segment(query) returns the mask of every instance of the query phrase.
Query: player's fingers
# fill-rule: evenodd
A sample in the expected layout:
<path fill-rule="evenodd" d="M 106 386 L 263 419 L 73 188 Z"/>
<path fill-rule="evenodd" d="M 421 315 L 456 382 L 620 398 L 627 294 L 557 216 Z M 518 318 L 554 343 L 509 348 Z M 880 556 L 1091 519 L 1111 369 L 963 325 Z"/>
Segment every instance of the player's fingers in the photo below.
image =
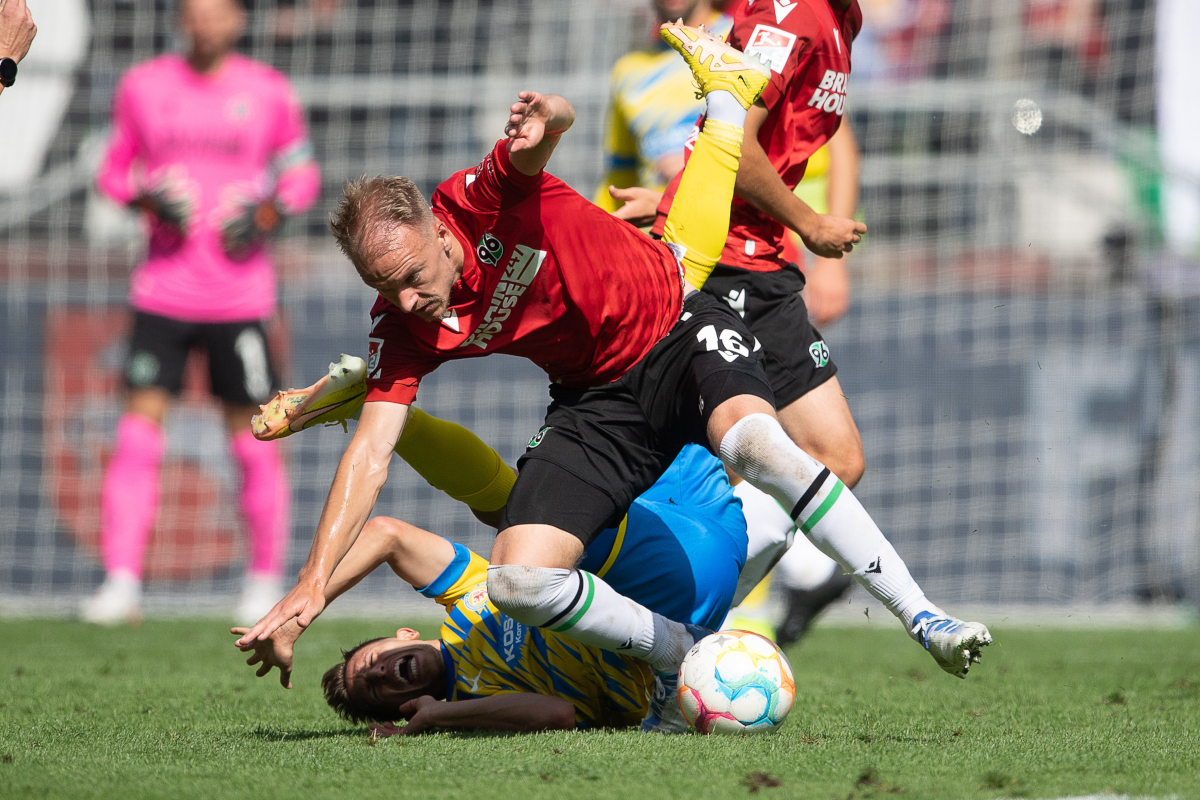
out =
<path fill-rule="evenodd" d="M 264 663 L 256 672 L 256 676 L 261 678 L 268 674 L 271 669 L 271 665 Z"/>
<path fill-rule="evenodd" d="M 280 669 L 280 682 L 284 689 L 291 689 L 292 687 L 290 679 L 291 673 L 290 669 L 285 670 L 282 666 Z"/>
<path fill-rule="evenodd" d="M 246 660 L 246 664 L 251 666 L 260 662 L 262 657 L 257 653 L 255 653 Z"/>

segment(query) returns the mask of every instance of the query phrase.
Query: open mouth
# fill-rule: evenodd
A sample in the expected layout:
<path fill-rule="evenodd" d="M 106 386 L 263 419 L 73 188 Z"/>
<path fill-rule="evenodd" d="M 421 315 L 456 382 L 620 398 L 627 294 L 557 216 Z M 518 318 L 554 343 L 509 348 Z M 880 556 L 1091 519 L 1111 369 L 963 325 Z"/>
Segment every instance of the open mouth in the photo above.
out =
<path fill-rule="evenodd" d="M 398 657 L 393 664 L 392 672 L 397 682 L 403 687 L 416 683 L 418 679 L 418 663 L 415 654 L 410 654 Z"/>

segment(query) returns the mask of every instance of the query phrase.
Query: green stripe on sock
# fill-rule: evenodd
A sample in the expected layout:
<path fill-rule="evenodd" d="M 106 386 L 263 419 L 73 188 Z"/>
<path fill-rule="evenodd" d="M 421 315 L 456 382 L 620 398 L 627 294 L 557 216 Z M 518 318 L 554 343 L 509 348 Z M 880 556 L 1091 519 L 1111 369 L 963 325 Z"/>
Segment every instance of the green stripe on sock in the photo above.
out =
<path fill-rule="evenodd" d="M 582 607 L 578 612 L 565 623 L 558 628 L 552 629 L 556 632 L 566 631 L 575 625 L 584 615 L 589 609 L 594 597 L 594 583 L 592 577 L 589 573 L 580 571 L 586 579 L 588 583 L 588 592 Z"/>
<path fill-rule="evenodd" d="M 845 485 L 838 479 L 833 488 L 825 500 L 811 516 L 801 524 L 801 530 L 807 535 L 821 520 L 835 503 L 839 497 Z"/>

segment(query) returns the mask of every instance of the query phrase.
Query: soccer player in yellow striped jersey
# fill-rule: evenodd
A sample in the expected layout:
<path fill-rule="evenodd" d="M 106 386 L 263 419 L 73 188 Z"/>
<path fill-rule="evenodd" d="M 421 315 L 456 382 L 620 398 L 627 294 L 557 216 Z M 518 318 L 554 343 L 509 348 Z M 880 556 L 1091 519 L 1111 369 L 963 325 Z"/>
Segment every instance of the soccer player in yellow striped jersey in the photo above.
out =
<path fill-rule="evenodd" d="M 327 672 L 323 681 L 328 702 L 347 720 L 383 722 L 383 732 L 412 734 L 436 727 L 496 728 L 509 730 L 636 725 L 645 717 L 654 677 L 645 662 L 578 643 L 562 634 L 573 622 L 566 618 L 549 630 L 526 626 L 499 612 L 486 594 L 487 561 L 463 546 L 395 519 L 377 517 L 367 524 L 325 589 L 330 602 L 380 565 L 387 562 L 396 574 L 448 610 L 437 639 L 421 640 L 413 629 L 401 628 L 395 636 L 371 640 L 346 652 L 343 661 Z M 637 499 L 621 524 L 600 534 L 587 550 L 579 567 L 604 579 L 625 594 L 671 618 L 714 628 L 727 612 L 746 558 L 745 520 L 719 461 L 704 449 L 690 444 L 652 488 Z M 465 428 L 420 412 L 413 436 L 398 443 L 397 452 L 437 488 L 464 500 L 482 519 L 503 501 L 512 483 L 497 476 L 511 472 L 494 451 Z M 256 647 L 251 663 L 261 662 L 260 676 L 277 665 L 284 685 L 289 687 L 292 645 L 303 631 L 292 621 Z M 436 470 L 449 451 L 460 468 L 451 473 Z M 385 724 L 402 717 L 410 719 L 404 729 Z"/>
<path fill-rule="evenodd" d="M 618 59 L 611 73 L 610 96 L 605 128 L 605 177 L 592 200 L 610 212 L 618 209 L 623 202 L 610 193 L 609 188 L 643 187 L 661 191 L 684 165 L 684 145 L 704 108 L 704 101 L 697 98 L 692 74 L 687 65 L 655 35 L 653 42 Z M 703 25 L 715 36 L 726 37 L 732 24 L 731 18 L 714 11 L 709 0 L 655 0 L 654 8 L 658 21 L 665 22 L 683 18 L 688 25 Z"/>

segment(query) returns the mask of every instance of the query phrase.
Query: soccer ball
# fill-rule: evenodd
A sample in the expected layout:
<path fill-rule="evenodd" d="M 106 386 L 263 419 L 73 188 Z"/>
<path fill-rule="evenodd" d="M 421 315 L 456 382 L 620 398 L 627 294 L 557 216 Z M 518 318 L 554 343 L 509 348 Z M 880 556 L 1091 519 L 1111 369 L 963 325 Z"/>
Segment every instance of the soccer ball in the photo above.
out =
<path fill-rule="evenodd" d="M 787 658 L 773 642 L 762 636 L 745 630 L 727 630 L 710 635 L 696 643 L 684 659 L 679 674 L 678 699 L 685 718 L 697 732 L 705 734 L 743 734 L 772 732 L 784 722 L 793 705 L 795 690 L 793 674 Z"/>

